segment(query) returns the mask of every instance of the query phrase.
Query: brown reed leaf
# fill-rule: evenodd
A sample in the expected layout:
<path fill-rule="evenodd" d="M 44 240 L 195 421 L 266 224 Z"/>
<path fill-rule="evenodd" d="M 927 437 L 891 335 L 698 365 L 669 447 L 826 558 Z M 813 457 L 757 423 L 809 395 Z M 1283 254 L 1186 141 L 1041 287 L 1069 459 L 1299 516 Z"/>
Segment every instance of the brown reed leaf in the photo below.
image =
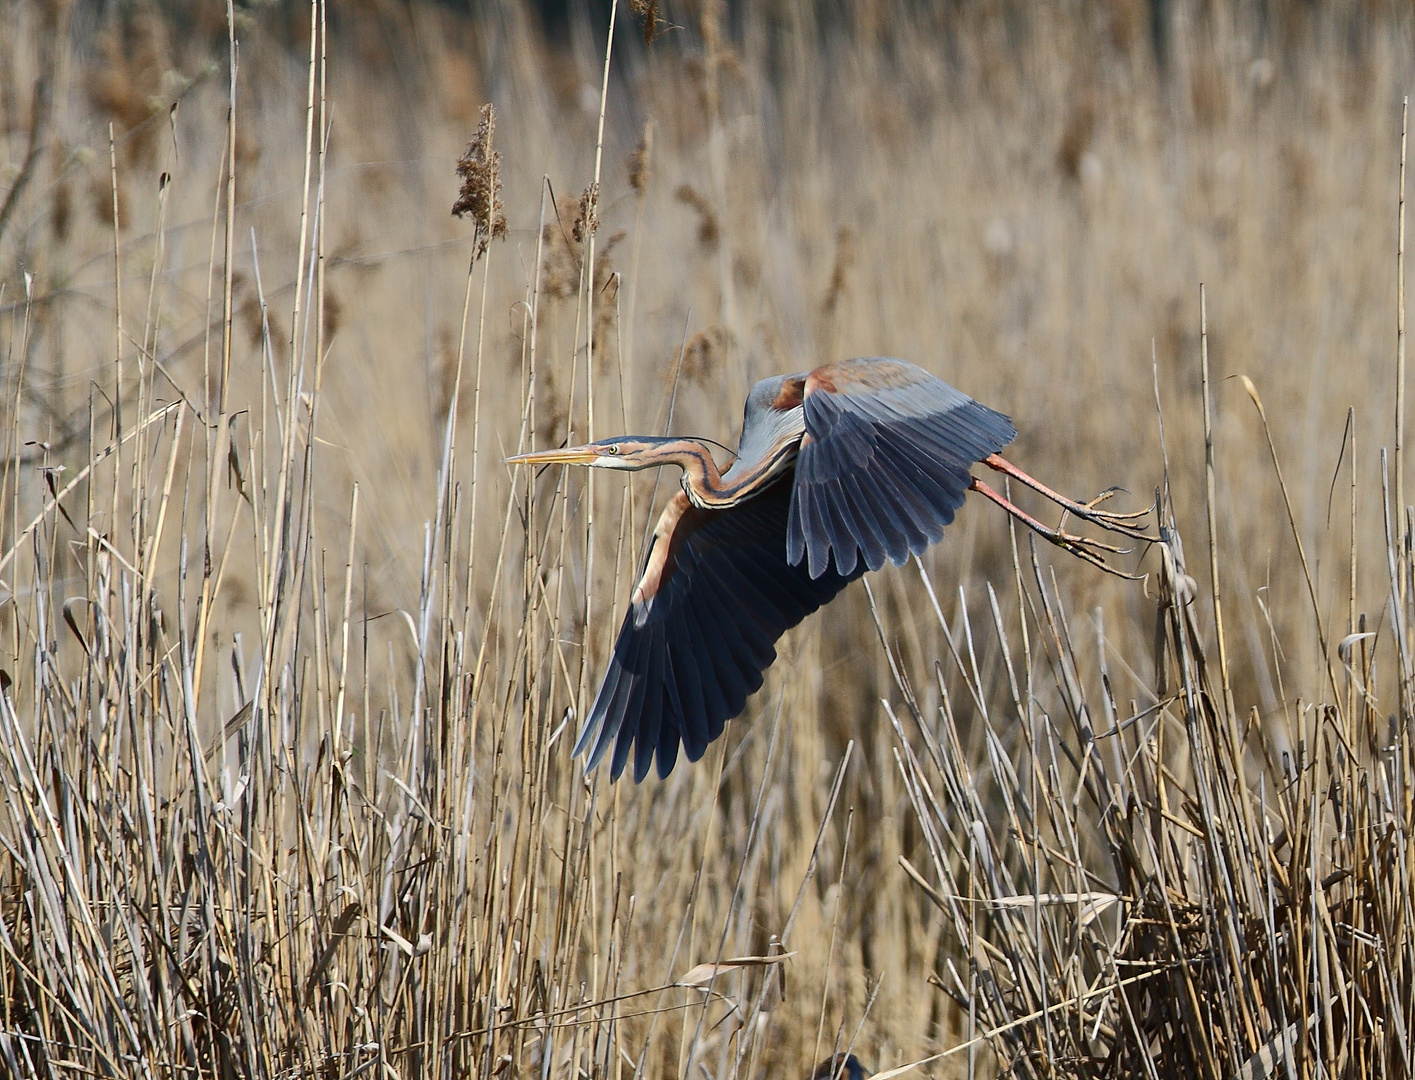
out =
<path fill-rule="evenodd" d="M 315 991 L 318 984 L 340 944 L 341 945 L 354 921 L 362 911 L 361 905 L 355 900 L 346 905 L 330 928 L 327 942 L 312 967 L 305 984 L 305 1002 L 307 1006 L 312 1004 Z"/>
<path fill-rule="evenodd" d="M 768 968 L 781 963 L 795 956 L 795 951 L 765 956 L 747 956 L 728 958 L 716 963 L 705 963 L 697 965 L 674 981 L 675 986 L 704 989 L 708 987 L 720 975 L 734 971 L 761 968 Z"/>

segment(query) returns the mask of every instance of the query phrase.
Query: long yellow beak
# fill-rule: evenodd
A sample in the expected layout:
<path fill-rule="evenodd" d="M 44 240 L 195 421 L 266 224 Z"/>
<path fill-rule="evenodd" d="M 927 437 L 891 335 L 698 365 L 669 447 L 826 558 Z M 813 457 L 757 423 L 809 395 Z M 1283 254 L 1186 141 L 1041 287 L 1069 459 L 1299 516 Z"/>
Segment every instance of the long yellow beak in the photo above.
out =
<path fill-rule="evenodd" d="M 516 455 L 503 459 L 506 464 L 528 464 L 537 465 L 568 464 L 589 465 L 601 456 L 591 447 L 583 447 L 562 448 Z"/>

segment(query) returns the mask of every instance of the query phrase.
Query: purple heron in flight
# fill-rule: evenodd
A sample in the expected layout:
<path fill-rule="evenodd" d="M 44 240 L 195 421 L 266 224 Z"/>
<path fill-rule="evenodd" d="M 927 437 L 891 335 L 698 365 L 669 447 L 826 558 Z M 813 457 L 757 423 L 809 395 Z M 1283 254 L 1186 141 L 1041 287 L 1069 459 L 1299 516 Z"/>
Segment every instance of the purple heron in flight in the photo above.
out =
<path fill-rule="evenodd" d="M 970 489 L 993 501 L 1048 540 L 1110 571 L 1099 552 L 1120 549 L 1044 526 L 970 472 L 981 463 L 1030 487 L 1079 518 L 1135 538 L 1147 539 L 1132 523 L 1144 514 L 1113 514 L 1065 499 L 997 454 L 1017 436 L 1010 418 L 977 402 L 912 363 L 888 358 L 862 358 L 827 364 L 807 373 L 771 377 L 756 384 L 748 395 L 738 453 L 723 473 L 705 443 L 692 438 L 624 436 L 580 446 L 516 455 L 507 463 L 583 465 L 624 471 L 678 465 L 682 488 L 663 509 L 603 682 L 574 749 L 593 770 L 612 749 L 611 774 L 616 780 L 632 759 L 636 782 L 646 777 L 656 755 L 659 777 L 667 777 L 680 751 L 696 762 L 761 685 L 781 634 L 827 603 L 851 582 L 888 561 L 898 566 L 940 540 Z"/>

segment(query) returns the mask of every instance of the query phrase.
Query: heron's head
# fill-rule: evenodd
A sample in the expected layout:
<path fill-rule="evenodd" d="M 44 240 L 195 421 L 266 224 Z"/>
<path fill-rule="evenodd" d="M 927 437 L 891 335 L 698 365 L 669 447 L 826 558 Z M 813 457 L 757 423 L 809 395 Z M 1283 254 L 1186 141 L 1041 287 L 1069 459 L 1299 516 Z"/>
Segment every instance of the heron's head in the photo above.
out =
<path fill-rule="evenodd" d="M 642 436 L 620 436 L 580 446 L 535 452 L 508 457 L 505 461 L 510 464 L 550 465 L 555 464 L 572 464 L 631 471 L 677 463 L 681 460 L 684 440 L 657 438 Z"/>

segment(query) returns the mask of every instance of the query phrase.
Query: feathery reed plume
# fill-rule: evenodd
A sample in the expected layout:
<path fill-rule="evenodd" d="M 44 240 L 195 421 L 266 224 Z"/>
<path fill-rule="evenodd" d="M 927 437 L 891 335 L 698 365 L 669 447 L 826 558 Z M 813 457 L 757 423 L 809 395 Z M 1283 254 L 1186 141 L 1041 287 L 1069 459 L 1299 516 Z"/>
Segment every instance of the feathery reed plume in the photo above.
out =
<path fill-rule="evenodd" d="M 572 225 L 572 235 L 576 243 L 583 243 L 597 230 L 599 222 L 598 215 L 599 183 L 591 183 L 582 193 L 579 202 L 577 215 Z"/>
<path fill-rule="evenodd" d="M 643 38 L 645 46 L 651 46 L 659 34 L 664 23 L 659 14 L 659 0 L 629 0 L 630 9 L 634 15 L 644 19 L 643 32 Z"/>
<path fill-rule="evenodd" d="M 691 185 L 684 182 L 675 192 L 675 198 L 680 202 L 694 209 L 699 216 L 697 235 L 699 242 L 704 249 L 710 252 L 716 250 L 720 241 L 720 229 L 717 216 L 709 200 Z"/>
<path fill-rule="evenodd" d="M 628 181 L 632 189 L 641 196 L 645 193 L 652 176 L 653 131 L 652 124 L 646 122 L 639 141 L 630 156 L 628 164 Z"/>
<path fill-rule="evenodd" d="M 836 254 L 829 283 L 823 305 L 824 313 L 832 316 L 847 290 L 849 272 L 855 261 L 855 239 L 853 230 L 848 226 L 842 226 L 837 230 L 836 241 Z"/>
<path fill-rule="evenodd" d="M 507 225 L 501 201 L 500 152 L 492 148 L 495 126 L 495 107 L 489 102 L 481 107 L 478 128 L 466 152 L 457 162 L 456 173 L 464 180 L 450 212 L 459 218 L 470 214 L 475 222 L 473 262 L 484 255 L 491 239 L 505 238 Z"/>

